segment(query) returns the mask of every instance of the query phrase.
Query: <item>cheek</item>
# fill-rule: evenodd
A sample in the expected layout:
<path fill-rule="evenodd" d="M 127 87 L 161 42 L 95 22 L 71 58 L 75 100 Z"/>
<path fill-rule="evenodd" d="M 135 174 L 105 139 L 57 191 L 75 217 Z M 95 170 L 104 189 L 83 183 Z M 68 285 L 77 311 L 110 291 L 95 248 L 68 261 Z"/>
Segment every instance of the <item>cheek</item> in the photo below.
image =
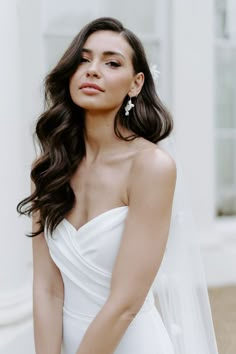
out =
<path fill-rule="evenodd" d="M 81 68 L 78 68 L 71 77 L 70 79 L 70 83 L 71 87 L 75 87 L 76 86 L 78 87 L 80 83 L 80 79 L 82 74 L 81 72 Z"/>
<path fill-rule="evenodd" d="M 79 86 L 79 82 L 78 78 L 76 74 L 74 74 L 71 78 L 69 82 L 69 91 L 71 95 L 72 97 L 73 95 L 76 91 L 77 91 Z"/>
<path fill-rule="evenodd" d="M 132 81 L 131 80 L 128 76 L 117 77 L 110 81 L 110 87 L 114 90 L 116 94 L 125 96 L 130 89 Z"/>

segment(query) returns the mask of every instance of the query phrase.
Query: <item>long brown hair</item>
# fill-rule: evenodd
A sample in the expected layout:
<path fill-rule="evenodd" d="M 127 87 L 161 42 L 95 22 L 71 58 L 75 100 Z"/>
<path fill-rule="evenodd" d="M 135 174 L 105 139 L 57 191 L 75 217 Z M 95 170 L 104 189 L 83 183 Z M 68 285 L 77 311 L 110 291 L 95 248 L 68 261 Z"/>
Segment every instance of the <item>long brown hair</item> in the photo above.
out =
<path fill-rule="evenodd" d="M 40 211 L 39 230 L 26 236 L 36 236 L 43 232 L 46 225 L 51 234 L 73 206 L 75 201 L 75 196 L 69 182 L 71 177 L 77 168 L 85 154 L 84 129 L 84 110 L 73 103 L 69 91 L 69 80 L 76 70 L 81 61 L 81 55 L 84 43 L 91 34 L 100 30 L 107 30 L 119 33 L 123 36 L 132 48 L 132 62 L 135 73 L 144 72 L 145 80 L 142 89 L 135 101 L 135 106 L 130 112 L 128 117 L 124 115 L 124 108 L 127 103 L 128 95 L 124 100 L 114 120 L 114 132 L 119 138 L 127 141 L 142 137 L 154 143 L 158 142 L 170 134 L 173 126 L 173 122 L 170 114 L 157 95 L 153 79 L 142 44 L 138 38 L 129 30 L 123 27 L 122 23 L 114 18 L 105 17 L 96 19 L 85 26 L 74 39 L 54 69 L 45 77 L 45 110 L 39 117 L 36 123 L 34 138 L 37 137 L 41 153 L 32 166 L 31 178 L 35 185 L 35 191 L 29 196 L 21 201 L 17 206 L 18 213 L 29 216 L 36 211 Z M 133 133 L 129 137 L 123 137 L 118 128 L 119 124 Z"/>

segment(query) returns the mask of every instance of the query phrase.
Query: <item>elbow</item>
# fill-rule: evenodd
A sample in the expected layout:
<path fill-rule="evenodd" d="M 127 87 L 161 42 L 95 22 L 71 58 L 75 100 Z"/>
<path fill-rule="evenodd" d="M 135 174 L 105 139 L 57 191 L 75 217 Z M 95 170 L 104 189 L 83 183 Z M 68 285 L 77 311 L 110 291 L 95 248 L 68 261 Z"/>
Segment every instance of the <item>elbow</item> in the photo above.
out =
<path fill-rule="evenodd" d="M 52 299 L 56 299 L 61 302 L 63 303 L 64 301 L 64 291 L 63 284 L 48 284 L 45 282 L 38 282 L 34 280 L 33 283 L 33 298 L 36 299 L 47 298 Z"/>
<path fill-rule="evenodd" d="M 134 319 L 140 310 L 143 304 L 143 301 L 136 297 L 125 298 L 121 297 L 116 297 L 116 298 L 111 296 L 108 301 L 108 305 L 111 309 L 113 313 L 114 312 L 118 314 L 121 318 L 126 320 L 130 322 Z"/>
<path fill-rule="evenodd" d="M 140 308 L 135 307 L 131 306 L 127 307 L 126 308 L 123 312 L 121 317 L 129 322 L 132 322 L 138 313 L 140 309 Z"/>

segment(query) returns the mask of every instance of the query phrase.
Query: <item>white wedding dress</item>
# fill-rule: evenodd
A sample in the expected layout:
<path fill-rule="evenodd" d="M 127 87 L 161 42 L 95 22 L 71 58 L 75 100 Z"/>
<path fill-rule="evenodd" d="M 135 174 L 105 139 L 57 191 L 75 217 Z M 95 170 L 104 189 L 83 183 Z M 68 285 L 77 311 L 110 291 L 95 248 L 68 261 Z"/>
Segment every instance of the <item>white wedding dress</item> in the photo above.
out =
<path fill-rule="evenodd" d="M 109 210 L 97 216 L 84 225 L 78 230 L 64 218 L 51 235 L 45 233 L 46 238 L 51 256 L 57 266 L 60 270 L 63 278 L 65 295 L 63 313 L 63 354 L 75 354 L 79 347 L 81 341 L 89 325 L 105 303 L 109 295 L 112 271 L 120 243 L 123 229 L 128 210 L 128 206 L 121 206 Z M 113 354 L 175 354 L 172 343 L 155 304 L 152 288 L 151 287 L 141 309 L 129 326 Z"/>

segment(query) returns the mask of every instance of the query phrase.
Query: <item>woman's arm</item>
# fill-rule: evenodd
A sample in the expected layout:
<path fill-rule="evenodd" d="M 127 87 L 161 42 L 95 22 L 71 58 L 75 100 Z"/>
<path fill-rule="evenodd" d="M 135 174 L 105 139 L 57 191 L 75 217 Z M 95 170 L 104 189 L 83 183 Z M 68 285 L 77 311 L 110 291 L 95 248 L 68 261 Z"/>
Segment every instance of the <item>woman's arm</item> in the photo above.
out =
<path fill-rule="evenodd" d="M 106 303 L 88 328 L 82 341 L 77 351 L 77 354 L 112 354 L 115 350 L 126 330 L 140 309 L 153 282 L 162 260 L 164 253 L 168 236 L 176 177 L 176 169 L 175 164 L 169 155 L 158 149 L 140 152 L 134 160 L 129 182 L 128 195 L 129 193 L 129 209 L 119 251 L 116 260 L 113 271 L 110 295 Z"/>
<path fill-rule="evenodd" d="M 64 296 L 63 297 L 64 291 L 63 284 L 60 272 L 51 258 L 43 232 L 32 239 L 33 259 L 33 309 L 34 329 L 34 333 L 36 354 L 61 354 L 62 329 L 62 312 Z M 33 222 L 32 226 L 34 231 L 38 230 L 38 226 L 36 222 L 38 218 L 38 214 L 33 214 Z M 34 189 L 33 181 L 31 187 L 32 193 Z"/>

